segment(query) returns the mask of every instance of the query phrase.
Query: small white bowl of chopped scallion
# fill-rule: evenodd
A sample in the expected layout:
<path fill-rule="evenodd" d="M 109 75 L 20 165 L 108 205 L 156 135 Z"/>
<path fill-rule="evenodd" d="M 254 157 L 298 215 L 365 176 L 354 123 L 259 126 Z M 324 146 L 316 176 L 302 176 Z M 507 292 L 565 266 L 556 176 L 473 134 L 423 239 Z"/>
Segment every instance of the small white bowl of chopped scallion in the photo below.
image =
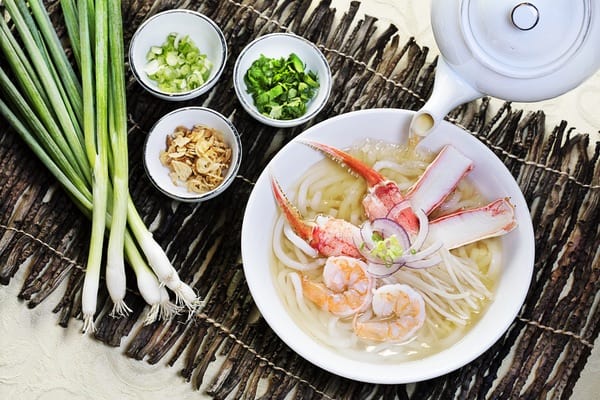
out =
<path fill-rule="evenodd" d="M 234 67 L 234 84 L 237 97 L 244 108 L 252 117 L 265 124 L 276 127 L 293 127 L 304 123 L 316 116 L 326 104 L 331 90 L 332 81 L 330 67 L 325 57 L 313 43 L 297 35 L 286 33 L 275 33 L 262 36 L 249 43 L 241 52 Z"/>
<path fill-rule="evenodd" d="M 205 93 L 214 86 L 224 70 L 227 57 L 227 45 L 222 31 L 211 19 L 200 13 L 185 9 L 166 10 L 153 16 L 140 25 L 131 40 L 129 51 L 129 60 L 132 71 L 136 79 L 144 88 L 157 97 L 168 100 L 182 101 L 191 99 Z"/>

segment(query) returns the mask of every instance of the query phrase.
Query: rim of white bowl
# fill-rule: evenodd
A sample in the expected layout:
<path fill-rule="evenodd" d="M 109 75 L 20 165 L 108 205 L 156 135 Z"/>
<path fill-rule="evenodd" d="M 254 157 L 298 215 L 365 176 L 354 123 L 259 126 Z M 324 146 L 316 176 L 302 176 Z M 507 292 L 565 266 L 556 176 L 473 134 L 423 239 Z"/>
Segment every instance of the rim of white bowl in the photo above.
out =
<path fill-rule="evenodd" d="M 135 31 L 131 39 L 128 54 L 128 59 L 131 70 L 136 80 L 141 86 L 154 95 L 163 99 L 178 100 L 189 100 L 205 93 L 212 88 L 221 76 L 225 68 L 228 52 L 227 43 L 224 35 L 221 29 L 212 19 L 201 13 L 193 10 L 183 9 L 173 9 L 160 12 L 152 16 L 143 22 Z M 154 20 L 168 14 L 180 14 L 189 14 L 202 19 L 206 22 L 214 29 L 218 36 L 222 51 L 222 61 L 214 75 L 200 87 L 188 91 L 173 93 L 166 92 L 147 84 L 142 78 L 133 60 L 132 52 L 137 39 L 139 38 L 146 26 Z"/>
<path fill-rule="evenodd" d="M 222 114 L 215 110 L 201 106 L 187 106 L 172 111 L 166 114 L 154 123 L 147 136 L 144 142 L 143 151 L 143 163 L 146 174 L 154 186 L 158 190 L 165 195 L 175 200 L 189 203 L 205 201 L 213 198 L 219 195 L 227 189 L 235 179 L 241 164 L 242 156 L 242 145 L 239 133 L 231 121 Z M 147 163 L 147 148 L 149 139 L 158 125 L 168 119 L 172 118 L 178 114 L 186 111 L 199 111 L 209 113 L 214 115 L 225 123 L 231 130 L 233 138 L 233 144 L 237 149 L 237 156 L 235 160 L 232 160 L 229 170 L 223 181 L 219 186 L 212 190 L 201 194 L 195 195 L 191 194 L 190 197 L 183 197 L 175 194 L 162 186 L 158 183 L 149 169 Z"/>
<path fill-rule="evenodd" d="M 271 126 L 283 128 L 297 126 L 306 122 L 315 117 L 325 106 L 330 96 L 332 85 L 332 76 L 330 66 L 326 58 L 316 45 L 303 37 L 293 33 L 287 33 L 280 32 L 276 33 L 272 33 L 261 36 L 255 39 L 244 47 L 237 58 L 234 67 L 233 75 L 235 92 L 239 100 L 243 107 L 249 114 L 260 122 Z M 291 39 L 300 41 L 312 48 L 315 53 L 327 71 L 325 93 L 322 100 L 314 109 L 295 119 L 289 120 L 280 120 L 271 118 L 259 113 L 255 105 L 247 101 L 242 92 L 242 86 L 245 87 L 240 66 L 241 61 L 254 46 L 262 41 L 270 39 L 274 37 L 286 37 Z M 321 77 L 319 90 L 323 89 Z"/>

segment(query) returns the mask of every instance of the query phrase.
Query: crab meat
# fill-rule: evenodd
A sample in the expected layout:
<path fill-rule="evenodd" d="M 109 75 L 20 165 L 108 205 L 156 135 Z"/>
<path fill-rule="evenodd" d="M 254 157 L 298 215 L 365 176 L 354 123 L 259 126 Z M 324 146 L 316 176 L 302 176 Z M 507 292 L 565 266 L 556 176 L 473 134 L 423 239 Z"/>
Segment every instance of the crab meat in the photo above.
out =
<path fill-rule="evenodd" d="M 483 207 L 456 212 L 430 221 L 429 226 L 428 241 L 441 241 L 446 248 L 451 249 L 455 248 L 484 239 L 503 235 L 513 230 L 517 225 L 515 217 L 515 208 L 510 202 L 509 198 L 503 198 L 494 201 Z"/>
<path fill-rule="evenodd" d="M 473 161 L 465 156 L 453 146 L 447 145 L 440 152 L 414 185 L 410 188 L 406 196 L 409 200 L 413 208 L 423 210 L 428 215 L 441 204 L 456 187 L 462 178 L 468 174 L 473 168 Z"/>
<path fill-rule="evenodd" d="M 294 232 L 322 255 L 327 257 L 332 256 L 347 256 L 357 258 L 361 257 L 360 253 L 354 243 L 354 238 L 360 235 L 359 228 L 352 224 L 344 220 L 335 218 L 328 216 L 317 216 L 314 221 L 306 221 L 295 207 L 289 201 L 275 178 L 271 177 L 271 186 L 276 201 Z"/>

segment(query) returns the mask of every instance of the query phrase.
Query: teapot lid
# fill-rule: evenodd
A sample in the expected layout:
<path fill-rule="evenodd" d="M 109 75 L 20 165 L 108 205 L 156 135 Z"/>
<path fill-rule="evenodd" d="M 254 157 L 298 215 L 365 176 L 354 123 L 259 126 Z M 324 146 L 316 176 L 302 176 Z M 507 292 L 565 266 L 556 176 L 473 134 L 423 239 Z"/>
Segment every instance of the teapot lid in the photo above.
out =
<path fill-rule="evenodd" d="M 592 8 L 589 0 L 555 0 L 551 1 L 533 0 L 526 2 L 510 1 L 462 0 L 460 4 L 461 28 L 466 44 L 475 58 L 484 65 L 498 73 L 512 78 L 533 78 L 549 74 L 558 69 L 572 57 L 581 47 L 590 31 Z"/>

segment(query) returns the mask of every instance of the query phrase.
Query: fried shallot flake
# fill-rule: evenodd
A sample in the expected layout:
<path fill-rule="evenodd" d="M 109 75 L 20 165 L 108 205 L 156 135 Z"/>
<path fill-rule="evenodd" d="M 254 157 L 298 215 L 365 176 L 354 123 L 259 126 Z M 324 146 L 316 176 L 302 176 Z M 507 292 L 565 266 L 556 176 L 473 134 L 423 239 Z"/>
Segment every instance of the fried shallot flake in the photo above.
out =
<path fill-rule="evenodd" d="M 212 190 L 219 186 L 223 180 L 231 161 L 232 150 L 222 139 L 221 133 L 215 129 L 200 125 L 195 125 L 191 130 L 182 126 L 177 127 L 175 131 L 166 137 L 166 149 L 160 152 L 160 162 L 170 169 L 169 176 L 175 185 L 184 186 L 191 192 L 202 193 Z"/>

